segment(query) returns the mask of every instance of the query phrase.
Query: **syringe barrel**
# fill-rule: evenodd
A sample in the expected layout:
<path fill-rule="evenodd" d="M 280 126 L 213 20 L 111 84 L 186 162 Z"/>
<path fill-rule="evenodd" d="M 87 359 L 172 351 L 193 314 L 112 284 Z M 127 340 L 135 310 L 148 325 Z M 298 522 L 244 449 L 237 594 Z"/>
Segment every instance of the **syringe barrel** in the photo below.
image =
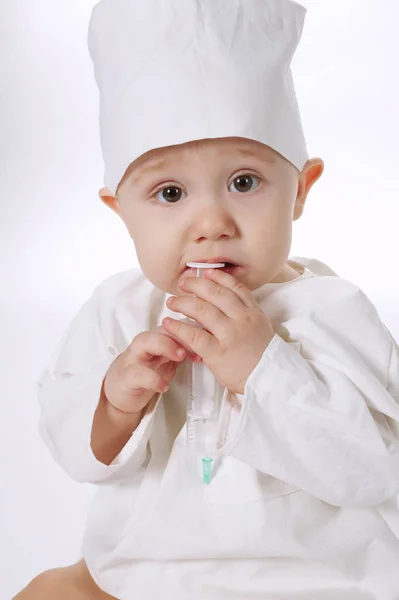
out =
<path fill-rule="evenodd" d="M 223 389 L 207 366 L 203 363 L 192 363 L 191 368 L 187 370 L 189 379 L 188 383 L 189 395 L 187 406 L 187 442 L 189 446 L 204 457 L 211 457 L 216 447 L 216 430 L 220 409 Z M 197 273 L 197 277 L 203 277 L 203 272 L 204 268 L 217 268 L 225 265 L 222 263 L 218 263 L 210 265 L 205 265 L 201 263 L 190 263 L 187 265 L 196 268 Z M 195 320 L 192 324 L 201 327 Z"/>
<path fill-rule="evenodd" d="M 204 458 L 212 458 L 216 450 L 216 434 L 218 418 L 208 419 L 195 418 L 188 415 L 187 418 L 187 442 L 189 450 L 194 452 Z"/>
<path fill-rule="evenodd" d="M 191 374 L 191 378 L 189 384 L 188 412 L 194 417 L 201 418 L 215 418 L 219 413 L 219 384 L 208 368 L 204 363 L 192 363 Z"/>

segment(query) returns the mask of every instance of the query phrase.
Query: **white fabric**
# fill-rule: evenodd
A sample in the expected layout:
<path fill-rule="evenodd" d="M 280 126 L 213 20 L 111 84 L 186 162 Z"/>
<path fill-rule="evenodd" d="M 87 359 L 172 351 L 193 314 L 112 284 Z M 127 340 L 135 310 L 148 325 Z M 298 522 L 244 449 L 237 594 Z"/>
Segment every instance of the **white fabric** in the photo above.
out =
<path fill-rule="evenodd" d="M 82 551 L 94 579 L 103 590 L 122 600 L 256 600 L 399 600 L 399 537 L 397 497 L 399 487 L 399 350 L 371 302 L 357 286 L 340 278 L 319 261 L 297 258 L 289 263 L 301 273 L 301 265 L 309 266 L 300 278 L 284 284 L 267 284 L 252 293 L 273 324 L 277 333 L 247 381 L 244 395 L 232 396 L 225 391 L 218 430 L 219 450 L 210 486 L 203 486 L 199 468 L 187 454 L 185 443 L 185 412 L 187 393 L 183 377 L 187 362 L 180 366 L 167 393 L 160 395 L 113 464 L 108 467 L 95 459 L 90 447 L 91 426 L 103 379 L 111 362 L 139 332 L 157 327 L 165 316 L 177 316 L 164 305 L 169 295 L 152 286 L 139 268 L 119 273 L 102 282 L 76 316 L 39 381 L 38 393 L 42 409 L 40 431 L 55 460 L 76 480 L 95 483 L 99 486 L 90 511 Z"/>
<path fill-rule="evenodd" d="M 270 146 L 301 170 L 308 158 L 290 65 L 302 33 L 306 11 L 303 6 L 288 0 L 103 0 L 93 8 L 88 33 L 88 46 L 100 95 L 100 134 L 105 167 L 104 184 L 114 193 L 130 163 L 149 150 L 199 139 L 237 136 L 256 140 Z"/>

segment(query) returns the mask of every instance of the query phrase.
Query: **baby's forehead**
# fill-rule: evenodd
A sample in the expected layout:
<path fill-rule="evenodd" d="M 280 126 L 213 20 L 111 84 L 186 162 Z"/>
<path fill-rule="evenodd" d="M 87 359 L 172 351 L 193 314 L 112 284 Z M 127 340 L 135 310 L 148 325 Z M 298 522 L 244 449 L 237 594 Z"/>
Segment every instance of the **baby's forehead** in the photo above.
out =
<path fill-rule="evenodd" d="M 132 177 L 135 179 L 148 169 L 155 170 L 169 163 L 177 163 L 195 156 L 199 153 L 204 155 L 208 154 L 211 160 L 214 156 L 221 157 L 225 157 L 226 160 L 231 160 L 234 156 L 241 157 L 252 157 L 267 160 L 273 163 L 282 158 L 280 154 L 269 146 L 257 141 L 245 138 L 217 138 L 213 139 L 196 140 L 173 146 L 155 149 L 147 152 L 131 163 L 126 173 L 126 177 Z"/>
<path fill-rule="evenodd" d="M 196 140 L 181 144 L 152 150 L 142 155 L 136 162 L 144 163 L 156 158 L 165 159 L 178 159 L 203 152 L 216 153 L 223 150 L 232 153 L 254 155 L 261 157 L 273 155 L 279 156 L 277 152 L 269 146 L 257 141 L 246 138 L 227 137 L 225 138 L 220 138 Z"/>

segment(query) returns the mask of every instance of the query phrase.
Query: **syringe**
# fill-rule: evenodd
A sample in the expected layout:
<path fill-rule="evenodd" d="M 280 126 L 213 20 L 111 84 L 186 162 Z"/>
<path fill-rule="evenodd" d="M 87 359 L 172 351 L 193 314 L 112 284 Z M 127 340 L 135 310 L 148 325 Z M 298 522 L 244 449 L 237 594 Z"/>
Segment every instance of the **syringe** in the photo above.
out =
<path fill-rule="evenodd" d="M 189 395 L 187 407 L 187 443 L 189 448 L 202 458 L 203 481 L 206 485 L 210 483 L 212 465 L 216 448 L 216 430 L 220 411 L 223 389 L 209 369 L 204 363 L 192 363 L 188 384 L 189 390 Z M 187 267 L 196 269 L 198 277 L 203 277 L 203 269 L 218 268 L 224 267 L 226 263 L 187 263 Z M 189 319 L 198 326 L 203 327 L 196 322 Z"/>

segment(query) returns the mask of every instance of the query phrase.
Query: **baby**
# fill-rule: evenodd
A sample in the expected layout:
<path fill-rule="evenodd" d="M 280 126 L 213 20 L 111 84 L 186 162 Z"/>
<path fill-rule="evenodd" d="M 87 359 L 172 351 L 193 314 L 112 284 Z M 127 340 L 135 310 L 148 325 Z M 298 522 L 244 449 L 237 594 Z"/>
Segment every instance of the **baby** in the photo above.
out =
<path fill-rule="evenodd" d="M 323 175 L 323 160 L 307 158 L 288 64 L 300 38 L 305 10 L 289 0 L 146 1 L 102 0 L 93 11 L 89 41 L 102 97 L 101 126 L 107 185 L 100 190 L 100 199 L 121 217 L 135 245 L 140 268 L 115 274 L 99 284 L 74 319 L 37 384 L 41 409 L 40 432 L 54 458 L 75 481 L 99 484 L 87 522 L 79 563 L 38 575 L 14 600 L 32 599 L 207 600 L 397 600 L 399 596 L 399 513 L 396 500 L 399 490 L 399 349 L 371 302 L 357 286 L 341 278 L 316 259 L 290 258 L 292 223 L 301 217 L 310 188 Z M 187 373 L 190 365 L 201 361 L 224 390 L 216 432 L 217 446 L 210 484 L 204 485 L 186 444 Z M 234 268 L 212 269 L 199 279 L 186 267 L 189 262 L 231 263 Z"/>

